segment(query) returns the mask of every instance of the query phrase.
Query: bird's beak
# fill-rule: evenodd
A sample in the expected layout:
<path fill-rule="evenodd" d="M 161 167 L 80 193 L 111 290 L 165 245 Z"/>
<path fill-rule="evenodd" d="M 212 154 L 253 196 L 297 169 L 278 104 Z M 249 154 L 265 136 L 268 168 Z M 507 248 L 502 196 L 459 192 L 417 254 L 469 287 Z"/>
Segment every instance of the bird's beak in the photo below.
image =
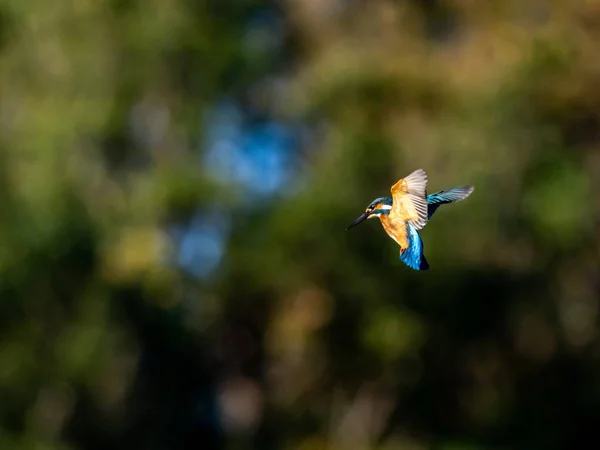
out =
<path fill-rule="evenodd" d="M 369 217 L 369 216 L 370 215 L 365 212 L 360 216 L 345 229 L 348 230 L 354 227 L 359 224 L 365 220 Z"/>

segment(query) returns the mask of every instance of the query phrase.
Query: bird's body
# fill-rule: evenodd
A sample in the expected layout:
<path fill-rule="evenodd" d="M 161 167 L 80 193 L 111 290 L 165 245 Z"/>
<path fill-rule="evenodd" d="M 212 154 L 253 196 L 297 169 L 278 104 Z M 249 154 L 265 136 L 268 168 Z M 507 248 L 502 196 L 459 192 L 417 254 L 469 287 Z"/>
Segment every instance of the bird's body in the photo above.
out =
<path fill-rule="evenodd" d="M 423 252 L 423 244 L 418 231 L 424 227 L 441 204 L 457 202 L 469 196 L 474 190 L 474 186 L 465 186 L 437 192 L 431 195 L 426 195 L 427 177 L 423 169 L 418 169 L 405 178 L 401 179 L 391 187 L 392 196 L 376 198 L 368 207 L 365 212 L 350 225 L 348 229 L 369 218 L 378 216 L 385 231 L 400 247 L 400 259 L 407 265 L 416 270 L 427 270 L 429 266 Z"/>
<path fill-rule="evenodd" d="M 383 214 L 379 216 L 382 226 L 385 231 L 400 247 L 402 249 L 408 248 L 408 231 L 407 224 L 405 221 L 395 220 L 390 219 L 390 214 Z"/>

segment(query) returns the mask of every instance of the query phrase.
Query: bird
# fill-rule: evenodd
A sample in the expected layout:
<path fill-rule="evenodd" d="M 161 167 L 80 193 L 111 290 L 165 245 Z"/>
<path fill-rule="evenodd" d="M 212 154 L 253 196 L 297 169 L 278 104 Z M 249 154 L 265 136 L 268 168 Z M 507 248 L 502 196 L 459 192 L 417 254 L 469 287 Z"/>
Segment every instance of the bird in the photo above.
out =
<path fill-rule="evenodd" d="M 466 199 L 474 190 L 473 184 L 440 191 L 427 195 L 427 173 L 422 169 L 417 169 L 404 178 L 397 181 L 391 188 L 391 196 L 377 198 L 370 203 L 363 214 L 348 226 L 346 231 L 367 220 L 378 216 L 385 231 L 400 247 L 399 259 L 411 269 L 422 271 L 430 268 L 425 256 L 423 243 L 418 231 L 424 228 L 438 208 L 444 204 L 457 202 Z"/>

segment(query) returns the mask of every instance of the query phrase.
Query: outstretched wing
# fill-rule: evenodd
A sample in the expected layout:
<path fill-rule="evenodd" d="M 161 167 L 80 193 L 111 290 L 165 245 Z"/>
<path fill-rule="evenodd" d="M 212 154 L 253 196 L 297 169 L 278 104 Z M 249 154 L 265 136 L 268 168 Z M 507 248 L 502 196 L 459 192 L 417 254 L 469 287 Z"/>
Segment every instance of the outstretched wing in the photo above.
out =
<path fill-rule="evenodd" d="M 417 230 L 421 229 L 426 225 L 428 217 L 427 196 L 426 197 L 427 177 L 425 171 L 421 169 L 417 169 L 406 177 L 401 179 L 392 186 L 391 190 L 393 201 L 392 209 L 389 216 L 394 219 L 400 219 L 408 222 L 414 226 Z"/>
<path fill-rule="evenodd" d="M 468 186 L 464 186 L 434 193 L 427 196 L 428 210 L 428 220 L 432 216 L 439 206 L 443 204 L 458 202 L 469 196 L 474 191 L 474 186 L 470 185 Z"/>

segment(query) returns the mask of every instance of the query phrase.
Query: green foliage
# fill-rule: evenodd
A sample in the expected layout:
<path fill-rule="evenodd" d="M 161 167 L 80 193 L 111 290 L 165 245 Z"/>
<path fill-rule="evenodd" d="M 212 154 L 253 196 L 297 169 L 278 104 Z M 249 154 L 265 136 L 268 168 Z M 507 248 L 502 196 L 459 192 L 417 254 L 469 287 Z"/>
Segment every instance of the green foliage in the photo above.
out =
<path fill-rule="evenodd" d="M 598 349 L 598 181 L 600 177 L 600 68 L 597 57 L 600 11 L 594 2 L 307 1 L 71 0 L 61 1 L 0 1 L 0 449 L 28 450 L 242 448 L 331 449 L 579 449 L 594 431 L 600 407 Z M 291 178 L 272 195 L 258 197 L 236 177 L 247 170 L 234 164 L 229 142 L 218 147 L 217 157 L 233 168 L 224 178 L 203 157 L 211 152 L 209 117 L 223 100 L 241 106 L 247 129 L 268 120 L 292 129 L 300 123 L 312 132 L 289 150 Z M 376 197 L 388 194 L 390 185 L 419 166 L 427 170 L 429 192 L 474 183 L 476 192 L 461 204 L 443 206 L 421 234 L 431 270 L 417 274 L 400 263 L 397 248 L 374 219 L 347 233 L 343 229 Z M 178 236 L 206 215 L 224 231 L 223 254 L 215 269 L 202 277 L 176 263 L 181 253 Z M 205 262 L 218 239 L 211 235 L 198 245 L 203 255 L 191 269 Z"/>

